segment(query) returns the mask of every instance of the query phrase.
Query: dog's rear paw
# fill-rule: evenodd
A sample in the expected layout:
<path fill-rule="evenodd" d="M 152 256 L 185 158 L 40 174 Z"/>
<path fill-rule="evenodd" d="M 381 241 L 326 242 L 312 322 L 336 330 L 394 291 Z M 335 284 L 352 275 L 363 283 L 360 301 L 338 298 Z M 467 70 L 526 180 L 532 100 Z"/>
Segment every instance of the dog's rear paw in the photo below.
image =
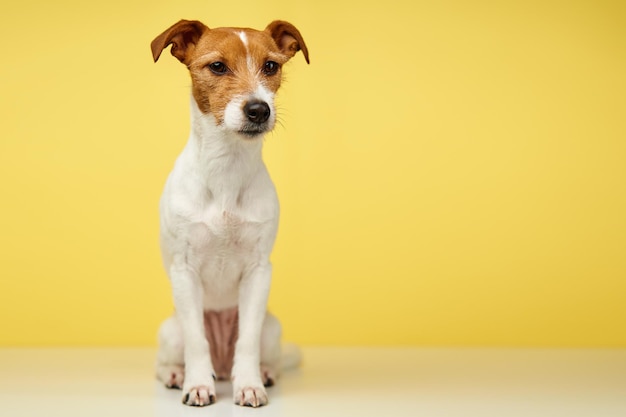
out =
<path fill-rule="evenodd" d="M 267 365 L 261 364 L 261 375 L 264 387 L 270 387 L 274 385 L 278 377 L 278 373 L 275 370 L 275 368 Z"/>
<path fill-rule="evenodd" d="M 179 365 L 157 365 L 157 377 L 167 388 L 171 388 L 180 389 L 183 387 L 184 377 L 184 368 Z"/>
<path fill-rule="evenodd" d="M 268 404 L 268 398 L 265 390 L 263 386 L 257 387 L 246 387 L 239 389 L 235 391 L 234 400 L 235 404 L 243 406 L 255 407 L 259 407 Z"/>
<path fill-rule="evenodd" d="M 212 404 L 216 401 L 215 389 L 211 387 L 205 386 L 196 386 L 198 387 L 193 387 L 187 392 L 183 394 L 182 402 L 187 405 L 194 406 L 204 406 Z"/>

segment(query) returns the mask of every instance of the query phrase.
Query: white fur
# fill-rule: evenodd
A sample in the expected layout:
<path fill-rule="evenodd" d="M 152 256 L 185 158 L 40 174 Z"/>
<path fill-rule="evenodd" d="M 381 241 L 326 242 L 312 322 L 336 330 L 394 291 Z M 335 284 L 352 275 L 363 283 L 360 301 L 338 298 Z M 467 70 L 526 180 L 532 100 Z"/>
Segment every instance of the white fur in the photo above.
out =
<path fill-rule="evenodd" d="M 239 33 L 238 31 L 238 36 L 239 36 L 242 42 L 246 48 L 246 50 L 248 49 L 248 45 L 247 36 L 244 31 L 240 31 Z"/>
<path fill-rule="evenodd" d="M 181 380 L 184 366 L 183 396 L 192 395 L 191 405 L 206 405 L 215 391 L 211 359 L 203 325 L 203 310 L 222 310 L 239 306 L 239 335 L 236 345 L 232 375 L 236 402 L 261 405 L 267 402 L 259 365 L 262 353 L 268 361 L 280 361 L 280 351 L 275 336 L 280 337 L 280 324 L 265 313 L 271 278 L 271 265 L 269 259 L 277 231 L 279 208 L 275 189 L 261 157 L 262 140 L 241 137 L 236 131 L 243 119 L 241 107 L 244 97 L 237 97 L 227 109 L 224 126 L 217 126 L 214 116 L 201 113 L 193 97 L 191 101 L 191 133 L 186 146 L 178 158 L 165 186 L 160 203 L 161 223 L 161 244 L 164 266 L 170 277 L 177 314 L 162 326 L 157 372 L 161 380 Z M 269 103 L 273 116 L 273 95 L 260 86 L 254 94 Z"/>
<path fill-rule="evenodd" d="M 254 63 L 249 51 L 247 35 L 243 31 L 239 31 L 238 35 L 242 42 L 246 50 L 246 58 L 248 70 L 252 73 L 256 72 L 255 71 L 254 67 Z"/>

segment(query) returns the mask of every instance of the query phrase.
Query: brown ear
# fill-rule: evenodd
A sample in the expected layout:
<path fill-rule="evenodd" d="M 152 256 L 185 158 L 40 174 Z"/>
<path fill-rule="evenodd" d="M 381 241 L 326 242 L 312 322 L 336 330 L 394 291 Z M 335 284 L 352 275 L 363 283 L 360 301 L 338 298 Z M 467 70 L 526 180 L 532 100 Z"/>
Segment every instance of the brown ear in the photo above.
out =
<path fill-rule="evenodd" d="M 171 54 L 183 63 L 188 64 L 187 58 L 204 32 L 210 28 L 198 21 L 181 20 L 169 28 L 152 41 L 151 46 L 152 53 L 155 63 L 163 51 L 168 45 L 172 44 L 171 50 Z"/>
<path fill-rule="evenodd" d="M 266 27 L 265 31 L 269 33 L 283 54 L 287 55 L 289 57 L 293 57 L 300 49 L 303 52 L 306 62 L 309 63 L 309 57 L 306 45 L 300 33 L 296 27 L 289 23 L 284 21 L 277 20 L 272 22 Z"/>

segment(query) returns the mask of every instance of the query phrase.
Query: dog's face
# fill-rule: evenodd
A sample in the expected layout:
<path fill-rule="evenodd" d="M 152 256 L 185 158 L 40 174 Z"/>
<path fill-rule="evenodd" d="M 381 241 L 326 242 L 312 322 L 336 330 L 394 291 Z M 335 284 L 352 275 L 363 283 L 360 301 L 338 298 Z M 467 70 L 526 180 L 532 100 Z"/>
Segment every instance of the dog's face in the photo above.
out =
<path fill-rule="evenodd" d="M 168 29 L 154 40 L 151 45 L 154 60 L 157 61 L 163 49 L 172 44 L 171 53 L 189 68 L 192 80 L 192 92 L 200 110 L 204 113 L 213 115 L 218 125 L 249 138 L 257 137 L 273 128 L 276 118 L 274 103 L 274 96 L 281 83 L 282 66 L 301 49 L 308 64 L 308 51 L 300 33 L 293 25 L 283 21 L 273 21 L 264 31 L 236 28 L 224 28 L 210 29 L 200 22 L 182 20 Z"/>

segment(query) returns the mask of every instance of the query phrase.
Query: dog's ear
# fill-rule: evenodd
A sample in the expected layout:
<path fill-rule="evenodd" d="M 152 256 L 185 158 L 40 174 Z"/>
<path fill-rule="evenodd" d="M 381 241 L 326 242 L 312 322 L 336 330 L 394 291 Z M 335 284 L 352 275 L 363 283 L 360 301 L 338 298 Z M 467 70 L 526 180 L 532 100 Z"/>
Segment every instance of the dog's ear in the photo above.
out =
<path fill-rule="evenodd" d="M 272 22 L 266 27 L 265 31 L 269 33 L 282 53 L 291 58 L 301 49 L 307 63 L 310 63 L 309 59 L 308 50 L 304 41 L 300 33 L 296 27 L 289 23 L 284 21 L 277 20 Z"/>
<path fill-rule="evenodd" d="M 181 20 L 169 28 L 152 41 L 151 48 L 154 61 L 156 62 L 160 56 L 162 51 L 169 45 L 172 44 L 171 50 L 171 54 L 183 63 L 188 64 L 187 60 L 201 36 L 209 28 L 202 23 L 198 21 Z"/>

